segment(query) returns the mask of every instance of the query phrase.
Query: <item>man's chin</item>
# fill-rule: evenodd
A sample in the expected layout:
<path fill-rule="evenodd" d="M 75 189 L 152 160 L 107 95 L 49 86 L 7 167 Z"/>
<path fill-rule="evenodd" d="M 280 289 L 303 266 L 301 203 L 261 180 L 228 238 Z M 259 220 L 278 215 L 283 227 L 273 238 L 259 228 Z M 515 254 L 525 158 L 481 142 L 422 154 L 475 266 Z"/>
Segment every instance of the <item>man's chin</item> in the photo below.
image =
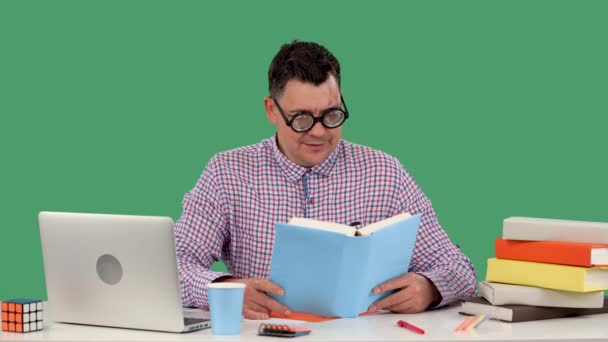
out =
<path fill-rule="evenodd" d="M 323 156 L 316 155 L 318 156 L 310 156 L 304 160 L 305 164 L 309 166 L 306 167 L 314 167 L 314 166 L 322 164 L 327 158 L 329 156 L 326 154 L 321 155 Z"/>

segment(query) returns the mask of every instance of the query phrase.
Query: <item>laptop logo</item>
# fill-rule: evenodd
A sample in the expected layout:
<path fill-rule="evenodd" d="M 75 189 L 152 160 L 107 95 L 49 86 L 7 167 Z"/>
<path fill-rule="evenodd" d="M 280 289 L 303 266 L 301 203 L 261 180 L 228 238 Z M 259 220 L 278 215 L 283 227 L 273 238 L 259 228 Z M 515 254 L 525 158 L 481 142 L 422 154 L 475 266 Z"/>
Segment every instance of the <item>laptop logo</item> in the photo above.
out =
<path fill-rule="evenodd" d="M 97 273 L 100 279 L 105 283 L 109 285 L 114 285 L 118 283 L 122 278 L 123 273 L 121 264 L 117 258 L 113 256 L 108 254 L 104 254 L 98 258 L 96 267 Z"/>

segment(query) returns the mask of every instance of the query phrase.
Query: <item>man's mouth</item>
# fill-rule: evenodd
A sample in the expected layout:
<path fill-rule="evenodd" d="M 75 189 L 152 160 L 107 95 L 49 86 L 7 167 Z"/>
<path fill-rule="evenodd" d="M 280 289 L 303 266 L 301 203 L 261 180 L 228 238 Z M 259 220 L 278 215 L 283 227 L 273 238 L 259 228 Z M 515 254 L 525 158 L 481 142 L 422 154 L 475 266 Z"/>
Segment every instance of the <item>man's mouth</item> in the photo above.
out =
<path fill-rule="evenodd" d="M 312 147 L 319 147 L 323 146 L 323 143 L 302 143 L 305 145 Z"/>

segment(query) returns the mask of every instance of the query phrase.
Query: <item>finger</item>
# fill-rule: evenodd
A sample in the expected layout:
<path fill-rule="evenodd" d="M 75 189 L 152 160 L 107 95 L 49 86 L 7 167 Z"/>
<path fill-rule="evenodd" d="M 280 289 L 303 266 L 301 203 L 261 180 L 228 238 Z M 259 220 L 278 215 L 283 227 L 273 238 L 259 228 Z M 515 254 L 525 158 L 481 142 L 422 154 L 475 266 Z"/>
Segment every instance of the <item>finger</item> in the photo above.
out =
<path fill-rule="evenodd" d="M 269 314 L 266 312 L 259 312 L 254 310 L 248 309 L 247 309 L 243 311 L 244 317 L 248 319 L 260 320 L 264 320 L 269 318 Z"/>
<path fill-rule="evenodd" d="M 283 314 L 287 315 L 291 314 L 289 308 L 270 297 L 265 293 L 258 290 L 251 289 L 247 296 L 247 300 L 254 303 L 262 308 L 267 311 L 274 311 Z"/>
<path fill-rule="evenodd" d="M 405 290 L 403 290 L 395 293 L 375 302 L 369 309 L 371 311 L 383 310 L 389 307 L 398 305 L 410 299 L 411 298 Z"/>
<path fill-rule="evenodd" d="M 417 309 L 415 301 L 410 298 L 410 299 L 404 301 L 400 303 L 390 306 L 386 307 L 385 310 L 388 310 L 394 313 L 416 313 L 422 311 Z"/>
<path fill-rule="evenodd" d="M 272 294 L 281 296 L 284 294 L 284 290 L 279 286 L 272 282 L 266 279 L 255 279 L 251 285 L 257 290 L 260 291 Z"/>
<path fill-rule="evenodd" d="M 252 300 L 257 304 L 262 307 L 268 310 L 277 312 L 286 315 L 292 314 L 289 308 L 275 300 L 262 293 L 258 293 Z"/>
<path fill-rule="evenodd" d="M 374 288 L 373 293 L 376 294 L 380 294 L 389 291 L 406 287 L 412 282 L 412 275 L 409 273 L 390 280 L 386 282 L 382 283 Z"/>
<path fill-rule="evenodd" d="M 244 303 L 244 310 L 247 309 L 259 312 L 268 313 L 269 313 L 269 310 L 258 304 L 253 301 L 249 300 L 245 305 Z"/>

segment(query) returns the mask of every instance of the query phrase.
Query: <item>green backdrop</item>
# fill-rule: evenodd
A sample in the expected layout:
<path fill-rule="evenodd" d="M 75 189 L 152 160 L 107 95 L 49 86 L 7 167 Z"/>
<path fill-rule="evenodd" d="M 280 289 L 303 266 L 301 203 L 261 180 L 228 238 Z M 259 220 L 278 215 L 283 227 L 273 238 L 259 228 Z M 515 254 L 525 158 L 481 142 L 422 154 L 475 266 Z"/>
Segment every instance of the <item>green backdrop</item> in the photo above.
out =
<path fill-rule="evenodd" d="M 273 127 L 265 119 L 262 100 L 267 93 L 267 67 L 280 45 L 293 39 L 314 40 L 326 45 L 342 62 L 343 92 L 352 115 L 344 129 L 345 139 L 379 148 L 398 157 L 432 200 L 442 225 L 451 237 L 473 261 L 483 279 L 487 258 L 493 256 L 493 239 L 501 234 L 502 219 L 514 215 L 600 221 L 608 221 L 606 137 L 608 106 L 607 1 L 472 1 L 368 2 L 355 4 L 351 1 L 266 2 L 118 1 L 1 1 L 0 6 L 0 214 L 0 297 L 46 297 L 37 220 L 39 210 L 180 216 L 180 203 L 214 153 L 259 141 L 273 134 Z"/>

